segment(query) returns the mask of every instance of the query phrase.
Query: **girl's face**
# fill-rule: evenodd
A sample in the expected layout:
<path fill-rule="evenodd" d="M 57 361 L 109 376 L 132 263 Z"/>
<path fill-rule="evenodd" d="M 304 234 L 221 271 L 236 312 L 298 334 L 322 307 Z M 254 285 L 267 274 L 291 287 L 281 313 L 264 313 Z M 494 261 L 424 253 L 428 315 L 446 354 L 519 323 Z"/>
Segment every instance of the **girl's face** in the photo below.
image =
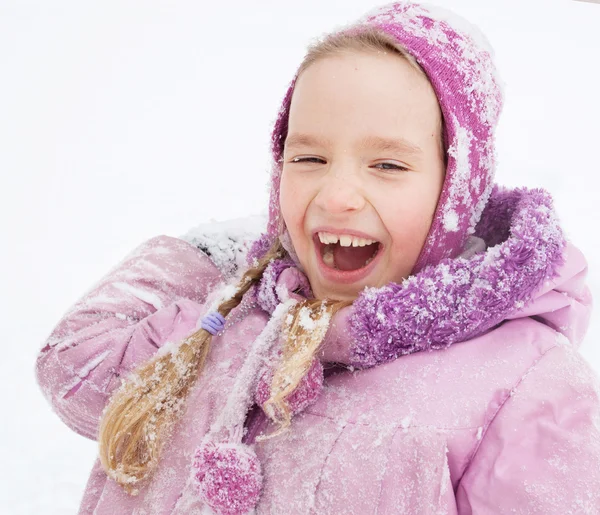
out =
<path fill-rule="evenodd" d="M 435 93 L 429 82 L 400 57 L 390 54 L 347 53 L 317 61 L 307 68 L 297 80 L 290 107 L 288 135 L 285 142 L 280 192 L 281 212 L 300 262 L 305 270 L 316 298 L 354 300 L 365 286 L 383 286 L 391 281 L 399 282 L 410 274 L 426 239 L 443 185 L 445 170 L 441 137 L 441 114 Z"/>

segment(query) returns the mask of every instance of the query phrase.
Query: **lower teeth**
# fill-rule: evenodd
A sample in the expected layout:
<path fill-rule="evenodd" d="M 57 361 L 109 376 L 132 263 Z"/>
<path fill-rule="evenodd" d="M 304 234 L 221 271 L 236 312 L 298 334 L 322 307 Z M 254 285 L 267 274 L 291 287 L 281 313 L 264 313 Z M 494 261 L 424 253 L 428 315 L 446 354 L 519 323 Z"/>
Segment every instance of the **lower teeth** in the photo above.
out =
<path fill-rule="evenodd" d="M 331 268 L 333 268 L 337 269 L 337 266 L 335 265 L 333 252 L 334 251 L 327 249 L 323 255 L 323 260 L 325 264 Z"/>

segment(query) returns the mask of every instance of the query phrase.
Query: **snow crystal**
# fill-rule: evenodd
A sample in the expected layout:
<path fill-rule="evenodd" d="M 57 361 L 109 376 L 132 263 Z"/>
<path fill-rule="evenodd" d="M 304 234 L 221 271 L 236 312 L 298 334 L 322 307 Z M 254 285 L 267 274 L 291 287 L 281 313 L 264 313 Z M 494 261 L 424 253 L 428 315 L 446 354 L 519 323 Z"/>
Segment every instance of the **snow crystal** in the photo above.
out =
<path fill-rule="evenodd" d="M 568 473 L 569 472 L 569 468 L 558 454 L 555 455 L 547 459 L 548 463 L 553 467 L 558 470 L 564 473 Z"/>
<path fill-rule="evenodd" d="M 195 326 L 196 331 L 200 330 L 203 318 L 210 313 L 216 312 L 218 308 L 222 303 L 227 301 L 231 299 L 237 292 L 237 285 L 232 282 L 223 286 L 216 294 L 212 295 L 214 297 L 206 311 L 199 316 Z"/>
<path fill-rule="evenodd" d="M 487 267 L 494 263 L 500 258 L 502 249 L 502 244 L 498 244 L 487 248 L 484 259 L 481 264 L 482 267 Z"/>
<path fill-rule="evenodd" d="M 222 360 L 218 362 L 217 367 L 218 368 L 223 370 L 227 370 L 231 367 L 232 363 L 232 360 L 230 359 L 226 359 L 228 360 Z"/>
<path fill-rule="evenodd" d="M 455 136 L 454 140 L 448 149 L 448 154 L 455 158 L 456 162 L 456 169 L 449 188 L 449 196 L 456 200 L 453 201 L 457 203 L 460 196 L 465 200 L 469 198 L 469 182 L 471 179 L 471 171 L 469 158 L 471 151 L 471 143 L 474 138 L 473 133 L 468 129 L 462 126 L 454 113 L 452 115 L 452 121 L 455 131 Z"/>
<path fill-rule="evenodd" d="M 218 295 L 216 295 L 213 301 L 210 306 L 210 311 L 215 311 L 218 307 L 222 303 L 227 301 L 234 297 L 237 292 L 237 285 L 234 283 L 230 283 L 224 285 L 219 291 Z"/>
<path fill-rule="evenodd" d="M 305 306 L 300 309 L 299 316 L 299 323 L 301 327 L 307 331 L 313 331 L 316 326 L 315 320 L 311 317 L 311 313 L 309 309 Z"/>
<path fill-rule="evenodd" d="M 101 303 L 110 304 L 117 304 L 121 302 L 121 299 L 114 296 L 108 295 L 104 293 L 98 293 L 85 299 L 85 303 L 89 305 L 97 305 Z"/>
<path fill-rule="evenodd" d="M 274 261 L 272 261 L 265 270 L 262 275 L 260 286 L 258 294 L 262 306 L 270 306 L 271 309 L 279 303 L 279 301 L 288 298 L 287 291 L 284 297 L 277 298 L 280 292 L 276 287 L 276 272 L 274 268 Z"/>
<path fill-rule="evenodd" d="M 81 382 L 81 380 L 86 378 L 91 371 L 95 368 L 111 354 L 111 349 L 108 349 L 100 354 L 94 358 L 88 361 L 76 372 L 76 376 L 73 380 L 69 382 L 61 389 L 60 396 L 63 397 L 66 395 Z"/>
<path fill-rule="evenodd" d="M 448 456 L 449 450 L 446 444 L 445 446 L 444 453 L 444 459 L 440 494 L 441 495 L 445 494 L 448 488 L 448 485 L 451 484 L 450 472 L 448 460 Z"/>
<path fill-rule="evenodd" d="M 378 447 L 383 443 L 383 439 L 385 435 L 383 432 L 379 431 L 378 433 L 377 431 L 377 436 L 375 440 L 373 440 L 372 445 L 374 447 Z"/>
<path fill-rule="evenodd" d="M 426 8 L 436 20 L 445 22 L 456 31 L 466 34 L 480 47 L 488 52 L 491 56 L 495 55 L 494 50 L 488 39 L 478 26 L 475 25 L 455 12 L 445 8 L 425 2 L 420 2 L 420 5 Z"/>
<path fill-rule="evenodd" d="M 169 354 L 175 351 L 178 347 L 178 343 L 182 343 L 181 342 L 171 341 L 168 340 L 156 351 L 155 355 L 159 357 Z"/>
<path fill-rule="evenodd" d="M 476 435 L 476 439 L 479 440 L 481 440 L 483 432 L 483 427 L 478 427 Z"/>
<path fill-rule="evenodd" d="M 449 232 L 453 232 L 457 231 L 459 227 L 458 228 L 459 217 L 455 210 L 449 209 L 444 214 L 443 218 L 443 222 L 445 230 Z"/>
<path fill-rule="evenodd" d="M 193 370 L 193 364 L 186 361 L 182 356 L 177 353 L 171 353 L 171 363 L 173 363 L 177 372 L 180 377 L 184 377 Z M 156 378 L 157 382 L 160 378 L 157 374 Z"/>
<path fill-rule="evenodd" d="M 179 237 L 206 252 L 210 258 L 226 277 L 231 277 L 241 271 L 246 269 L 246 255 L 252 243 L 259 238 L 266 225 L 266 213 L 222 221 L 211 220 L 210 222 L 198 225 Z"/>
<path fill-rule="evenodd" d="M 410 415 L 406 415 L 402 420 L 400 424 L 403 429 L 407 429 L 412 419 L 412 416 Z"/>
<path fill-rule="evenodd" d="M 134 287 L 127 283 L 123 282 L 113 282 L 113 286 L 120 290 L 130 294 L 142 301 L 152 305 L 156 310 L 162 309 L 163 305 L 161 300 L 157 294 L 153 292 Z"/>
<path fill-rule="evenodd" d="M 478 199 L 471 213 L 469 228 L 466 234 L 470 235 L 475 232 L 475 228 L 478 223 L 491 195 L 494 184 L 492 180 L 489 180 L 486 185 L 483 192 L 478 197 Z M 493 162 L 491 162 L 484 166 L 484 170 L 490 172 L 493 168 Z M 479 181 L 476 187 L 478 192 L 480 188 L 480 178 L 478 177 L 472 180 L 473 184 L 477 180 Z"/>
<path fill-rule="evenodd" d="M 275 291 L 279 300 L 282 301 L 288 300 L 290 298 L 289 293 L 287 287 L 283 284 L 279 284 L 275 286 Z"/>

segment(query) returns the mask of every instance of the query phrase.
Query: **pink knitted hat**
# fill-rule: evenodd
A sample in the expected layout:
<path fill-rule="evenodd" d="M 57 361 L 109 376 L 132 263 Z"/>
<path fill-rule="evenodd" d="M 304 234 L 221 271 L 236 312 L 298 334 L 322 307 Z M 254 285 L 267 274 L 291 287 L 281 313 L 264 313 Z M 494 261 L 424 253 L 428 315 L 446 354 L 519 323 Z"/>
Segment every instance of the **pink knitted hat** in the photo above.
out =
<path fill-rule="evenodd" d="M 474 230 L 489 197 L 493 184 L 496 158 L 494 132 L 502 106 L 502 83 L 493 64 L 493 51 L 483 34 L 467 21 L 452 12 L 433 6 L 410 2 L 395 2 L 372 10 L 339 32 L 354 32 L 370 26 L 377 28 L 391 36 L 411 54 L 425 71 L 438 98 L 445 124 L 444 138 L 447 163 L 445 180 L 434 218 L 429 233 L 413 270 L 413 275 L 428 265 L 434 265 L 444 258 L 457 256 Z M 283 100 L 272 134 L 272 177 L 267 230 L 253 244 L 248 254 L 248 263 L 253 264 L 255 258 L 261 258 L 278 237 L 282 236 L 282 242 L 298 264 L 280 211 L 279 191 L 283 162 L 283 147 L 287 136 L 289 111 L 295 83 L 298 77 L 297 72 Z"/>

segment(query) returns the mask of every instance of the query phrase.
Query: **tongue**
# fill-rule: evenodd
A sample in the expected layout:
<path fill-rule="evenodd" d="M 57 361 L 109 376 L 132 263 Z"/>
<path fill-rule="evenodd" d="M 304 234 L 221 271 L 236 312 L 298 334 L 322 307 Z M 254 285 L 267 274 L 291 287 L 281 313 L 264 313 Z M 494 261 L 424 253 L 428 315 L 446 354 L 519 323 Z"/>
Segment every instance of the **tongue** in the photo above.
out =
<path fill-rule="evenodd" d="M 362 268 L 367 260 L 374 255 L 377 248 L 378 243 L 373 243 L 373 244 L 360 247 L 352 247 L 354 246 L 344 247 L 338 244 L 333 245 L 333 250 L 334 262 L 338 269 L 347 271 Z"/>

